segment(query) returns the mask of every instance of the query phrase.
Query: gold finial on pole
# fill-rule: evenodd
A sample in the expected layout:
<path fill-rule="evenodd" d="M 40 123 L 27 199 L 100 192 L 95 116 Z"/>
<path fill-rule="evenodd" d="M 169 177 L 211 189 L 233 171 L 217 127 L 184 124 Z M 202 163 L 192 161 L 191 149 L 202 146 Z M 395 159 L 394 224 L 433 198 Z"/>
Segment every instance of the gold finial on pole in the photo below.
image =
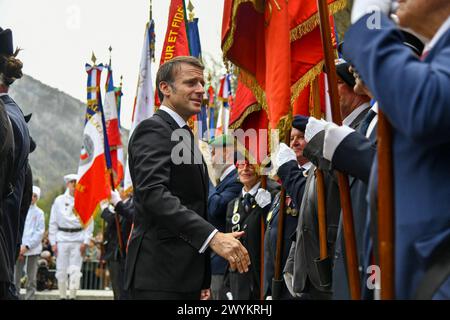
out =
<path fill-rule="evenodd" d="M 120 88 L 122 88 L 123 82 L 123 75 L 121 75 L 120 80 Z"/>
<path fill-rule="evenodd" d="M 95 66 L 96 64 L 96 60 L 97 60 L 95 55 L 93 51 L 92 52 L 91 61 L 92 61 Z"/>
<path fill-rule="evenodd" d="M 194 9 L 194 7 L 191 1 L 192 0 L 189 0 L 188 6 L 189 14 L 189 22 L 192 22 L 194 20 L 195 14 L 193 11 Z"/>

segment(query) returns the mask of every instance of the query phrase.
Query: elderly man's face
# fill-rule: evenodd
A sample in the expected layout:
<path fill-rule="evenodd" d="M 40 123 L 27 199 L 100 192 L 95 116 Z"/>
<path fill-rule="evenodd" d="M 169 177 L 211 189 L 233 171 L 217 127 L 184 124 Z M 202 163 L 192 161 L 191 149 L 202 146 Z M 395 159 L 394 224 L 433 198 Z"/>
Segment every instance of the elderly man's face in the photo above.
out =
<path fill-rule="evenodd" d="M 430 14 L 433 14 L 442 10 L 447 7 L 448 9 L 449 0 L 398 0 L 399 6 L 396 13 L 399 19 L 399 23 L 402 27 L 406 27 L 416 31 L 420 29 L 426 21 Z"/>
<path fill-rule="evenodd" d="M 258 174 L 257 174 L 255 166 L 251 164 L 247 161 L 238 161 L 237 163 L 238 175 L 241 183 L 248 189 L 252 187 L 258 182 L 259 178 Z"/>
<path fill-rule="evenodd" d="M 297 159 L 298 162 L 305 158 L 303 156 L 303 151 L 306 145 L 306 142 L 304 136 L 304 132 L 301 131 L 295 128 L 291 128 L 290 144 L 290 148 L 295 152 Z"/>

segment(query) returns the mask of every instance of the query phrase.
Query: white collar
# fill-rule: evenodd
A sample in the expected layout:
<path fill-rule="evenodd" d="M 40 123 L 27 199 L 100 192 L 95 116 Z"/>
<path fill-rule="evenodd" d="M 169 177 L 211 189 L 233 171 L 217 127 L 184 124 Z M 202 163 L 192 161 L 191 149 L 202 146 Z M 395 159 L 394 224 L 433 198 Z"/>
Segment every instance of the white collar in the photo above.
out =
<path fill-rule="evenodd" d="M 423 52 L 427 52 L 431 50 L 434 46 L 441 38 L 450 28 L 450 15 L 446 20 L 440 27 L 436 33 L 433 37 L 430 42 L 427 43 L 423 51 Z"/>
<path fill-rule="evenodd" d="M 247 193 L 245 190 L 243 186 L 242 191 L 242 196 L 244 196 L 248 193 L 250 193 L 253 197 L 256 194 L 259 188 L 260 184 L 260 182 L 256 183 Z"/>
<path fill-rule="evenodd" d="M 65 196 L 70 198 L 74 198 L 70 193 L 68 188 L 66 188 L 66 190 L 64 194 Z"/>
<path fill-rule="evenodd" d="M 229 174 L 233 171 L 234 171 L 235 167 L 232 165 L 231 165 L 225 169 L 222 174 L 220 178 L 219 179 L 220 182 L 224 180 L 228 175 Z"/>
<path fill-rule="evenodd" d="M 175 121 L 178 124 L 180 128 L 184 127 L 186 125 L 186 121 L 177 113 L 171 109 L 165 106 L 161 105 L 159 109 L 164 111 L 168 113 Z"/>
<path fill-rule="evenodd" d="M 307 171 L 311 168 L 312 164 L 311 162 L 308 162 L 302 165 L 299 165 L 299 168 L 304 169 L 304 171 Z"/>
<path fill-rule="evenodd" d="M 344 125 L 350 126 L 355 119 L 365 110 L 370 106 L 368 102 L 362 104 L 351 112 L 342 122 L 343 126 Z"/>
<path fill-rule="evenodd" d="M 8 93 L 0 93 L 0 96 L 4 96 L 9 94 Z"/>

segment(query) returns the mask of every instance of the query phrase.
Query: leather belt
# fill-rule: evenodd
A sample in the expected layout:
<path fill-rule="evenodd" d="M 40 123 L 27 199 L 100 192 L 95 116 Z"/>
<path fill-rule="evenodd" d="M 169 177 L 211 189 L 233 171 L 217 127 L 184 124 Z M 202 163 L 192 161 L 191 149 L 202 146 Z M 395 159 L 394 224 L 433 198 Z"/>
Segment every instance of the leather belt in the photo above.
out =
<path fill-rule="evenodd" d="M 82 228 L 64 228 L 58 227 L 59 232 L 60 231 L 72 233 L 79 232 L 83 230 Z"/>

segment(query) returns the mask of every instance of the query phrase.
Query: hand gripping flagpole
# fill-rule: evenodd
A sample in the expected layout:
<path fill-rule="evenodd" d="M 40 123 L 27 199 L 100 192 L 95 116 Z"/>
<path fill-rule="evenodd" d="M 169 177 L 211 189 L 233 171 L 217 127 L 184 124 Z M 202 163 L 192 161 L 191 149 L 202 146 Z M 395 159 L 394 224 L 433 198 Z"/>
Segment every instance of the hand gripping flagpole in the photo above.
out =
<path fill-rule="evenodd" d="M 340 193 L 340 201 L 343 214 L 343 224 L 348 277 L 351 297 L 354 300 L 360 300 L 361 296 L 360 278 L 358 268 L 358 262 L 355 235 L 354 228 L 353 215 L 351 203 L 349 183 L 347 175 L 341 172 L 337 172 L 338 176 L 338 181 Z M 339 103 L 337 89 L 337 76 L 334 62 L 331 38 L 331 32 L 329 20 L 329 12 L 326 0 L 317 0 L 318 8 L 320 19 L 320 29 L 325 58 L 325 64 L 327 72 L 327 78 L 329 86 L 332 115 L 333 120 L 336 124 L 341 125 L 342 121 L 339 108 Z"/>

